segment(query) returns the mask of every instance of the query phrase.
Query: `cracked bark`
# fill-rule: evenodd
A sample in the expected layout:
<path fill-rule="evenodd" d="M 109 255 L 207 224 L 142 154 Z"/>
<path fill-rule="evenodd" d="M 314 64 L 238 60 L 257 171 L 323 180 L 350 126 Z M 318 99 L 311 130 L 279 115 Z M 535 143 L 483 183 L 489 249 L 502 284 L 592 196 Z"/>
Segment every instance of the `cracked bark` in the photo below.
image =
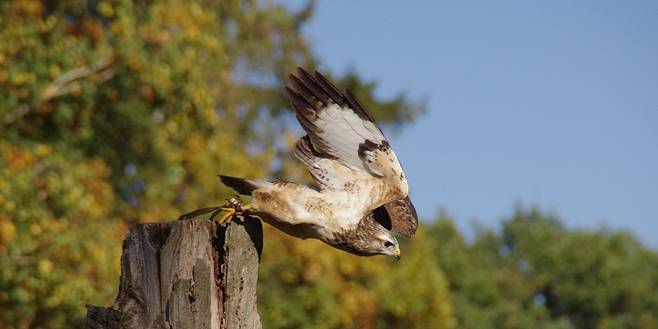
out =
<path fill-rule="evenodd" d="M 225 227 L 206 220 L 191 220 L 135 225 L 131 227 L 124 241 L 121 262 L 121 276 L 118 295 L 113 305 L 108 308 L 88 305 L 86 328 L 94 329 L 141 328 L 176 329 L 199 328 L 226 329 L 243 329 L 262 328 L 256 306 L 256 289 L 259 259 L 262 248 L 262 228 L 258 219 L 248 218 L 242 223 L 234 223 Z"/>

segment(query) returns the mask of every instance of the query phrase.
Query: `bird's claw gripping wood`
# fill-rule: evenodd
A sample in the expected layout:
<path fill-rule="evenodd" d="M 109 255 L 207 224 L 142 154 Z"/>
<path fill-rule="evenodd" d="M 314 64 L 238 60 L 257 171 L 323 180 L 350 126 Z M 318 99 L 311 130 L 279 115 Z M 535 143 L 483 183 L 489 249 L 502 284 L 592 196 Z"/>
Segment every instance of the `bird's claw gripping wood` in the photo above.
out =
<path fill-rule="evenodd" d="M 226 200 L 228 202 L 218 209 L 224 212 L 219 218 L 218 222 L 222 224 L 226 223 L 230 223 L 235 217 L 245 215 L 249 208 L 249 206 L 244 204 L 243 200 L 239 196 L 235 196 Z M 210 218 L 212 220 L 219 212 L 215 211 Z"/>
<path fill-rule="evenodd" d="M 247 214 L 250 205 L 245 205 L 242 199 L 238 195 L 226 200 L 228 201 L 225 204 L 219 207 L 208 207 L 199 209 L 183 215 L 179 217 L 179 220 L 185 220 L 190 219 L 209 213 L 211 213 L 209 220 L 214 220 L 216 216 L 222 213 L 218 220 L 218 222 L 222 224 L 231 222 L 236 216 L 243 216 Z"/>

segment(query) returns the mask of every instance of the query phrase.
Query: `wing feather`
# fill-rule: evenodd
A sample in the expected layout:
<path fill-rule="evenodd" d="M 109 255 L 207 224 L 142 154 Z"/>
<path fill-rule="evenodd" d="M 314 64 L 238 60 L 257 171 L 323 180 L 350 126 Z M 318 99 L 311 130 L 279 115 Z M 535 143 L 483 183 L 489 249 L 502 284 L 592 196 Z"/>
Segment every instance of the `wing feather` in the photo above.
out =
<path fill-rule="evenodd" d="M 348 91 L 344 93 L 317 71 L 312 75 L 299 67 L 296 74 L 291 74 L 285 90 L 296 113 L 296 117 L 307 134 L 296 142 L 295 156 L 306 165 L 314 179 L 323 189 L 328 188 L 338 190 L 347 189 L 347 186 L 358 186 L 354 204 L 366 215 L 382 205 L 385 214 L 391 213 L 396 218 L 405 218 L 410 223 L 405 226 L 416 228 L 415 215 L 408 215 L 413 207 L 412 203 L 383 206 L 388 203 L 407 196 L 408 188 L 405 176 L 398 160 L 381 130 L 375 122 L 372 116 L 353 94 Z M 405 228 L 395 220 L 395 228 L 412 235 L 411 228 Z"/>
<path fill-rule="evenodd" d="M 343 94 L 334 85 L 317 71 L 313 76 L 299 67 L 296 75 L 290 74 L 289 84 L 285 89 L 297 114 L 297 119 L 310 137 L 310 142 L 321 155 L 328 155 L 334 158 L 353 169 L 374 172 L 364 165 L 364 160 L 359 153 L 359 146 L 366 142 L 380 146 L 387 145 L 386 139 L 372 117 L 361 103 L 350 93 Z"/>
<path fill-rule="evenodd" d="M 376 221 L 386 228 L 390 230 L 408 237 L 414 236 L 418 226 L 418 217 L 414 206 L 409 197 L 405 198 L 390 202 L 376 209 L 373 213 L 373 215 Z"/>
<path fill-rule="evenodd" d="M 294 155 L 302 162 L 306 165 L 311 175 L 320 186 L 321 189 L 329 188 L 336 189 L 341 189 L 350 179 L 350 173 L 348 168 L 341 165 L 334 159 L 321 156 L 313 147 L 310 142 L 310 137 L 307 135 L 298 140 L 295 146 Z"/>
<path fill-rule="evenodd" d="M 317 71 L 314 74 L 315 80 L 319 86 L 331 99 L 335 103 L 342 107 L 348 107 L 349 105 L 341 91 L 332 83 Z M 366 115 L 370 118 L 370 120 L 374 122 L 367 112 L 366 111 Z"/>

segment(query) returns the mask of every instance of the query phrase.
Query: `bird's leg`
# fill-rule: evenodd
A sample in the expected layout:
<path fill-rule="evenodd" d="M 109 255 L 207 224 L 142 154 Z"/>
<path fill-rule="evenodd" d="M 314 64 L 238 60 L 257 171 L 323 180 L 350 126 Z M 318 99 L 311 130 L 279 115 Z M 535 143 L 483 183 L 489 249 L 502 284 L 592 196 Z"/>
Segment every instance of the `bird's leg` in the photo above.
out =
<path fill-rule="evenodd" d="M 180 216 L 178 220 L 185 220 L 194 218 L 210 213 L 209 220 L 214 220 L 216 216 L 222 213 L 218 220 L 219 223 L 229 223 L 237 216 L 241 216 L 245 215 L 250 207 L 249 205 L 245 205 L 238 195 L 226 200 L 228 201 L 224 205 L 217 207 L 210 207 L 202 208 Z"/>
<path fill-rule="evenodd" d="M 218 222 L 222 224 L 227 222 L 231 222 L 237 211 L 233 208 L 225 207 L 221 207 L 220 210 L 224 213 L 219 217 Z M 215 216 L 211 216 L 209 220 L 214 220 Z M 215 215 L 217 214 L 216 212 Z"/>
<path fill-rule="evenodd" d="M 219 210 L 214 212 L 210 218 L 211 220 L 221 211 L 225 212 L 223 213 L 218 220 L 219 224 L 229 223 L 236 217 L 245 215 L 248 211 L 250 205 L 245 205 L 241 198 L 239 196 L 235 196 L 227 200 L 227 203 L 220 207 Z"/>

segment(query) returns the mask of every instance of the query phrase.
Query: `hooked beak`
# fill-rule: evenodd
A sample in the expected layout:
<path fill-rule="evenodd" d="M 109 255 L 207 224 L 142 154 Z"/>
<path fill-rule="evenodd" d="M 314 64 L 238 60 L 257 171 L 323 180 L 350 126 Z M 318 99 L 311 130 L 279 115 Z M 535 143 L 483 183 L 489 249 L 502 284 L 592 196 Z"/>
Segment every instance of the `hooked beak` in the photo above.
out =
<path fill-rule="evenodd" d="M 394 256 L 397 261 L 399 261 L 401 257 L 401 252 L 399 247 L 396 247 L 395 251 L 394 249 Z"/>

